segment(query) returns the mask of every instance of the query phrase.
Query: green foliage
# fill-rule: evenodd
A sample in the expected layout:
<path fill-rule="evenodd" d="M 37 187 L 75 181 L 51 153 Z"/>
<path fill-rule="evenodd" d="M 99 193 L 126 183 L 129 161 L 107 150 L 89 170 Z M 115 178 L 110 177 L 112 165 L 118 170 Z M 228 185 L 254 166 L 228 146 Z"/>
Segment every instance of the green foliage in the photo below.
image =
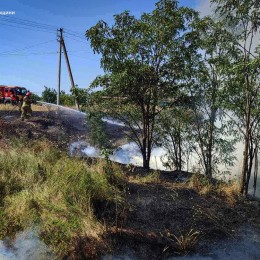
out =
<path fill-rule="evenodd" d="M 108 147 L 108 139 L 104 122 L 102 121 L 103 113 L 102 113 L 98 111 L 94 112 L 88 112 L 87 115 L 87 119 L 90 129 L 90 141 L 92 145 L 102 148 L 103 147 Z"/>
<path fill-rule="evenodd" d="M 230 63 L 222 64 L 222 77 L 226 79 L 223 82 L 223 107 L 230 110 L 232 126 L 237 128 L 244 141 L 244 156 L 241 177 L 241 193 L 247 194 L 249 181 L 251 174 L 255 151 L 256 151 L 259 144 L 259 121 L 260 123 L 259 112 L 259 62 L 260 58 L 258 50 L 259 46 L 257 33 L 259 33 L 260 25 L 259 1 L 253 0 L 249 0 L 241 2 L 229 0 L 225 1 L 221 0 L 212 0 L 212 2 L 217 4 L 217 13 L 220 17 L 221 21 L 226 24 L 226 31 L 229 31 L 233 35 L 232 46 L 235 51 L 228 53 Z M 222 46 L 225 47 L 227 42 L 221 41 Z"/>
<path fill-rule="evenodd" d="M 34 93 L 32 93 L 31 97 L 33 101 L 40 101 L 41 99 L 41 97 Z"/>
<path fill-rule="evenodd" d="M 183 104 L 183 106 L 173 108 L 169 108 L 161 113 L 159 117 L 160 126 L 157 131 L 160 137 L 161 138 L 157 141 L 158 145 L 163 147 L 167 152 L 163 159 L 164 166 L 170 169 L 183 170 L 185 163 L 189 161 L 189 154 L 192 150 L 192 145 L 194 140 L 192 136 L 192 126 L 194 119 L 193 111 Z"/>
<path fill-rule="evenodd" d="M 56 103 L 57 99 L 57 91 L 54 89 L 52 89 L 46 86 L 44 86 L 45 90 L 42 93 L 42 100 L 45 102 L 52 103 Z"/>
<path fill-rule="evenodd" d="M 123 180 L 123 176 L 119 168 L 110 165 L 111 173 L 113 176 L 113 182 L 111 182 L 111 176 L 106 175 L 106 169 L 102 163 L 98 163 L 88 167 L 83 160 L 70 158 L 55 149 L 47 142 L 35 142 L 23 147 L 23 154 L 19 148 L 14 148 L 0 153 L 0 186 L 2 187 L 0 197 L 0 205 L 1 209 L 0 220 L 1 225 L 0 230 L 1 238 L 16 233 L 18 230 L 22 230 L 35 225 L 39 228 L 41 237 L 54 251 L 58 255 L 62 257 L 72 249 L 75 238 L 80 236 L 101 237 L 103 230 L 102 225 L 98 223 L 93 212 L 92 204 L 101 202 L 120 203 L 122 199 L 121 193 L 115 185 L 119 185 Z"/>
<path fill-rule="evenodd" d="M 84 89 L 78 88 L 77 84 L 75 87 L 71 89 L 72 95 L 74 96 L 77 103 L 79 107 L 80 112 L 81 111 L 85 111 L 86 107 L 87 101 L 89 94 L 87 89 Z"/>
<path fill-rule="evenodd" d="M 192 66 L 190 61 L 196 50 L 196 41 L 192 40 L 197 37 L 196 33 L 192 32 L 192 22 L 197 18 L 197 14 L 194 10 L 182 7 L 178 7 L 177 1 L 171 0 L 161 0 L 156 5 L 155 10 L 151 13 L 144 13 L 139 20 L 126 11 L 120 14 L 114 16 L 114 23 L 111 27 L 105 21 L 100 21 L 86 32 L 87 38 L 91 41 L 91 45 L 94 51 L 102 55 L 101 60 L 101 66 L 104 70 L 106 74 L 98 77 L 94 80 L 91 86 L 93 88 L 100 86 L 104 89 L 91 95 L 91 101 L 88 105 L 97 107 L 104 112 L 115 118 L 122 120 L 130 129 L 133 133 L 132 138 L 139 146 L 143 156 L 143 166 L 149 169 L 149 164 L 151 152 L 154 142 L 155 128 L 157 121 L 156 116 L 159 112 L 157 108 L 161 101 L 170 98 L 179 91 L 180 82 L 183 78 L 185 73 L 191 70 Z"/>
<path fill-rule="evenodd" d="M 75 104 L 75 98 L 74 96 L 70 94 L 66 94 L 65 91 L 61 91 L 60 94 L 60 104 L 66 106 L 74 106 Z"/>

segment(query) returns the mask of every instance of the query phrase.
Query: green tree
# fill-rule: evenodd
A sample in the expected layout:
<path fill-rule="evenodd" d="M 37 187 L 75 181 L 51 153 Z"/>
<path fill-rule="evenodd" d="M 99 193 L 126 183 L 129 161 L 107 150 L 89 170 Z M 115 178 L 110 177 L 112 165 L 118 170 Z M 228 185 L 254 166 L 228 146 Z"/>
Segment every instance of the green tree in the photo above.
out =
<path fill-rule="evenodd" d="M 75 102 L 78 109 L 78 110 L 83 111 L 86 109 L 87 100 L 88 100 L 89 93 L 87 89 L 84 89 L 80 88 L 76 85 L 72 90 L 71 88 L 72 95 L 74 98 L 74 104 Z M 76 99 L 76 103 L 75 101 Z"/>
<path fill-rule="evenodd" d="M 193 149 L 199 157 L 199 163 L 207 177 L 211 179 L 214 173 L 219 173 L 219 164 L 224 165 L 228 167 L 232 165 L 234 160 L 233 152 L 234 148 L 234 140 L 232 140 L 230 130 L 224 117 L 223 118 L 222 96 L 224 85 L 226 79 L 223 73 L 223 63 L 226 67 L 230 62 L 230 54 L 233 50 L 233 42 L 228 40 L 232 35 L 226 31 L 223 23 L 214 21 L 210 17 L 205 17 L 197 23 L 199 34 L 199 44 L 201 48 L 201 54 L 198 61 L 199 65 L 195 75 L 196 81 L 190 91 L 189 95 L 193 98 L 194 102 L 193 111 L 194 116 L 193 127 L 194 142 Z"/>
<path fill-rule="evenodd" d="M 106 131 L 105 124 L 102 120 L 103 115 L 104 114 L 97 111 L 93 112 L 95 113 L 89 112 L 87 112 L 87 119 L 90 129 L 90 142 L 91 144 L 99 147 L 100 148 L 109 148 L 107 133 Z"/>
<path fill-rule="evenodd" d="M 55 89 L 52 89 L 46 86 L 44 86 L 45 90 L 42 93 L 42 100 L 45 102 L 52 103 L 56 103 L 57 97 L 57 93 Z"/>
<path fill-rule="evenodd" d="M 36 101 L 40 101 L 41 99 L 41 97 L 34 93 L 32 93 L 32 98 L 31 96 L 32 100 Z"/>
<path fill-rule="evenodd" d="M 74 106 L 75 104 L 75 97 L 73 95 L 65 93 L 65 91 L 61 91 L 60 94 L 60 103 L 61 105 L 70 106 Z"/>
<path fill-rule="evenodd" d="M 189 159 L 192 148 L 192 140 L 193 142 L 192 133 L 192 129 L 191 127 L 193 119 L 193 112 L 189 107 L 185 106 L 177 106 L 175 107 L 170 107 L 166 109 L 160 114 L 159 119 L 160 125 L 157 131 L 160 137 L 157 143 L 167 151 L 167 152 L 163 159 L 166 158 L 166 162 L 163 160 L 163 165 L 170 169 L 175 169 L 178 171 L 182 171 L 186 162 L 188 168 Z"/>
<path fill-rule="evenodd" d="M 244 1 L 232 0 L 212 0 L 217 6 L 216 12 L 220 18 L 226 25 L 227 31 L 232 32 L 233 36 L 232 40 L 234 51 L 229 54 L 230 63 L 223 67 L 223 74 L 226 78 L 226 82 L 223 97 L 227 98 L 224 106 L 232 112 L 232 120 L 242 134 L 244 143 L 243 160 L 240 189 L 241 193 L 248 194 L 248 186 L 251 174 L 253 162 L 258 146 L 258 139 L 257 135 L 260 121 L 259 110 L 260 106 L 259 91 L 260 87 L 259 80 L 260 57 L 256 43 L 259 36 L 260 22 L 260 2 L 256 0 L 248 0 Z"/>
<path fill-rule="evenodd" d="M 112 116 L 121 119 L 133 132 L 134 140 L 138 145 L 143 156 L 143 168 L 149 168 L 151 151 L 155 141 L 155 128 L 158 114 L 161 110 L 158 106 L 161 100 L 169 99 L 178 92 L 183 74 L 191 60 L 192 53 L 196 50 L 192 39 L 197 36 L 192 29 L 192 22 L 197 17 L 197 13 L 191 9 L 183 7 L 178 7 L 177 1 L 171 0 L 162 0 L 157 2 L 155 10 L 151 13 L 145 13 L 138 19 L 126 12 L 114 16 L 115 22 L 111 27 L 104 21 L 100 21 L 86 32 L 86 37 L 91 40 L 91 45 L 94 51 L 102 55 L 101 61 L 101 65 L 105 72 L 104 76 L 97 77 L 92 84 L 92 87 L 102 86 L 103 90 L 92 94 L 89 103 L 92 108 L 98 104 L 101 109 Z"/>

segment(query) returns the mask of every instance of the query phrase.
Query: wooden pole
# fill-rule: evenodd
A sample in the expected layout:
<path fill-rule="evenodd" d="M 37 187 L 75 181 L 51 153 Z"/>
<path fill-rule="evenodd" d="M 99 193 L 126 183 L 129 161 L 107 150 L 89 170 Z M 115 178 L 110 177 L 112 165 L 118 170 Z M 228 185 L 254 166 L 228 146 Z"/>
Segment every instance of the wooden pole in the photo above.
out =
<path fill-rule="evenodd" d="M 61 41 L 65 57 L 66 62 L 69 75 L 71 84 L 71 89 L 72 91 L 75 86 L 73 77 L 69 61 L 67 52 L 65 44 L 63 37 L 62 36 Z M 79 111 L 79 106 L 76 98 L 75 100 L 76 107 Z"/>
<path fill-rule="evenodd" d="M 62 37 L 63 29 L 61 28 L 57 31 L 60 33 L 59 36 L 59 40 L 58 40 L 60 44 L 59 49 L 59 57 L 58 72 L 58 82 L 57 97 L 57 105 L 61 104 L 60 103 L 60 89 L 61 73 L 61 59 L 62 47 L 62 43 L 63 35 Z"/>

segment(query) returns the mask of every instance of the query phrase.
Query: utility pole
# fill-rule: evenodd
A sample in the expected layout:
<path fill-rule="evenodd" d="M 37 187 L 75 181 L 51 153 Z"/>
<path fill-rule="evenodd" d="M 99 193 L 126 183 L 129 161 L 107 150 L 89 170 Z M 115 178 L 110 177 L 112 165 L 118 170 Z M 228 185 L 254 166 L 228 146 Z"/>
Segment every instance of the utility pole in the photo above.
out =
<path fill-rule="evenodd" d="M 58 79 L 58 83 L 57 100 L 57 105 L 59 105 L 60 97 L 60 87 L 61 69 L 61 56 L 62 50 L 63 50 L 69 75 L 71 84 L 71 89 L 72 91 L 75 87 L 74 81 L 71 69 L 67 52 L 65 44 L 63 37 L 63 29 L 61 28 L 57 31 L 60 32 L 59 39 L 60 44 L 59 57 L 59 62 Z M 75 100 L 76 107 L 79 111 L 79 106 L 76 98 Z"/>
<path fill-rule="evenodd" d="M 62 39 L 62 45 L 65 58 L 66 62 L 69 75 L 71 84 L 71 89 L 72 91 L 75 87 L 73 76 L 72 74 L 70 65 L 68 57 L 66 48 L 65 43 L 63 37 Z M 79 107 L 76 97 L 75 100 L 76 107 L 79 111 Z"/>
<path fill-rule="evenodd" d="M 62 47 L 62 43 L 63 35 L 62 37 L 63 29 L 61 28 L 58 30 L 57 30 L 60 34 L 57 36 L 59 37 L 58 42 L 60 43 L 59 48 L 59 57 L 58 72 L 58 82 L 57 97 L 57 105 L 59 105 L 60 101 L 60 88 L 61 72 L 61 59 Z"/>

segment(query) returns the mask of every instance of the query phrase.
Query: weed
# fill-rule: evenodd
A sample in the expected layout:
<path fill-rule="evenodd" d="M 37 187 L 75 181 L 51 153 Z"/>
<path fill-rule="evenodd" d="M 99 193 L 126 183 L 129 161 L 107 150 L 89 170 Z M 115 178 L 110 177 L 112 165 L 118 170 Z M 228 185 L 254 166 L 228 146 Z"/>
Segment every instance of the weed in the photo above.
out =
<path fill-rule="evenodd" d="M 192 229 L 190 229 L 187 233 L 183 234 L 181 234 L 178 236 L 172 233 L 168 232 L 166 232 L 166 236 L 163 237 L 166 238 L 166 239 L 169 245 L 164 249 L 164 252 L 170 249 L 176 249 L 178 253 L 183 254 L 187 254 L 195 249 L 196 246 L 199 240 L 200 232 Z"/>

